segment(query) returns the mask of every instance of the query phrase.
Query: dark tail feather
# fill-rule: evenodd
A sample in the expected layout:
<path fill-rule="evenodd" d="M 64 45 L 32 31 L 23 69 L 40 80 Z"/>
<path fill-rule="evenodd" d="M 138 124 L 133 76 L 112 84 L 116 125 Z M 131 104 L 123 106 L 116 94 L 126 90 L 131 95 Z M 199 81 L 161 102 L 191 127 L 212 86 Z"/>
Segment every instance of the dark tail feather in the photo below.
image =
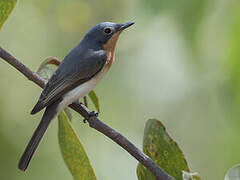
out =
<path fill-rule="evenodd" d="M 42 101 L 38 101 L 37 103 L 32 110 L 30 114 L 32 114 L 32 115 L 37 113 L 42 110 L 45 106 L 43 105 Z"/>
<path fill-rule="evenodd" d="M 57 104 L 55 103 L 47 107 L 42 118 L 40 123 L 39 124 L 27 146 L 19 162 L 18 167 L 20 170 L 25 171 L 27 168 L 31 159 L 39 144 L 50 123 L 52 119 L 53 119 L 57 112 L 56 113 Z"/>

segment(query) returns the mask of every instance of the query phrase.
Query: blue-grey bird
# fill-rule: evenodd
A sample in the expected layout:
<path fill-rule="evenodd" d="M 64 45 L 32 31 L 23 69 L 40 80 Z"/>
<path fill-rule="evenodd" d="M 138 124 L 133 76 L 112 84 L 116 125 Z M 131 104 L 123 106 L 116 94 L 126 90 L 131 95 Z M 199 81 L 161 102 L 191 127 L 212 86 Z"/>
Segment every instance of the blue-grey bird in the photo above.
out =
<path fill-rule="evenodd" d="M 19 169 L 25 171 L 28 166 L 31 159 L 39 144 L 51 121 L 53 119 L 66 107 L 70 104 L 87 95 L 92 90 L 108 71 L 114 61 L 114 53 L 116 44 L 119 36 L 123 30 L 134 24 L 133 22 L 123 24 L 119 24 L 110 22 L 104 22 L 99 24 L 98 24 L 89 30 L 81 42 L 69 52 L 48 82 L 43 90 L 37 103 L 32 110 L 30 114 L 34 114 L 40 111 L 46 107 L 46 109 L 40 123 L 35 131 L 22 156 L 20 159 L 18 166 Z"/>

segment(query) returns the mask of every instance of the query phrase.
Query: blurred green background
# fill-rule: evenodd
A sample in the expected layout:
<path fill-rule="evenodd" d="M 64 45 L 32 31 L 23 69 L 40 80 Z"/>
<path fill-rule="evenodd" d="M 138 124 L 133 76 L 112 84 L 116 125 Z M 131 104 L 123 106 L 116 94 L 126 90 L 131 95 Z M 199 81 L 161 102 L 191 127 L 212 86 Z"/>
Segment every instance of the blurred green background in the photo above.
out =
<path fill-rule="evenodd" d="M 146 120 L 153 117 L 162 121 L 171 135 L 178 143 L 184 152 L 192 170 L 200 173 L 203 179 L 219 180 L 224 178 L 224 174 L 232 166 L 240 162 L 239 144 L 240 115 L 240 0 L 234 0 L 141 0 L 123 1 L 105 0 L 37 0 L 33 1 L 26 0 L 18 2 L 12 13 L 0 32 L 0 45 L 9 51 L 16 57 L 33 70 L 37 70 L 40 63 L 48 56 L 55 56 L 62 59 L 81 39 L 88 29 L 97 23 L 104 21 L 111 21 L 122 22 L 133 21 L 137 23 L 121 35 L 117 48 L 115 63 L 108 74 L 95 90 L 100 99 L 101 110 L 100 117 L 106 123 L 126 136 L 141 149 L 142 143 L 143 131 Z M 29 113 L 39 96 L 41 89 L 28 80 L 2 60 L 0 60 L 0 82 L 1 86 L 0 103 L 0 175 L 1 179 L 13 180 L 72 179 L 70 173 L 65 165 L 61 156 L 57 138 L 57 121 L 53 122 L 25 174 L 16 169 L 18 160 L 41 117 L 42 112 L 32 117 Z M 117 145 L 101 134 L 82 123 L 82 118 L 77 114 L 73 112 L 73 123 L 88 154 L 98 179 L 107 180 L 137 179 L 136 174 L 137 161 Z"/>

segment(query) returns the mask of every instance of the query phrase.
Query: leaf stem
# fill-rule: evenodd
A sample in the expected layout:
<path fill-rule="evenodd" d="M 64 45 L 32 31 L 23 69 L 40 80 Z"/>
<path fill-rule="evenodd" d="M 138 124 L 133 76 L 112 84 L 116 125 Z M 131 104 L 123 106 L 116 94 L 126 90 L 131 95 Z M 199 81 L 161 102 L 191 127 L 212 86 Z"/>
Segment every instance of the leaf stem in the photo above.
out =
<path fill-rule="evenodd" d="M 84 104 L 87 108 L 88 107 L 87 96 L 84 96 L 83 100 L 84 98 Z"/>

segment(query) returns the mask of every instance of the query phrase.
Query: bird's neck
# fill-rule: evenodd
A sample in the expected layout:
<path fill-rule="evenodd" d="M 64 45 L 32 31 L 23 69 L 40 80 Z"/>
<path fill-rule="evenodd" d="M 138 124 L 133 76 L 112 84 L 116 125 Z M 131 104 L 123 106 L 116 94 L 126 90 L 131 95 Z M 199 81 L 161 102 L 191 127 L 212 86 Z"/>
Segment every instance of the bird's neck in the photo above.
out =
<path fill-rule="evenodd" d="M 109 67 L 110 69 L 110 67 L 113 63 L 114 61 L 115 49 L 117 41 L 121 32 L 119 32 L 115 34 L 103 45 L 103 50 L 106 52 L 107 56 L 107 63 L 106 63 Z"/>

